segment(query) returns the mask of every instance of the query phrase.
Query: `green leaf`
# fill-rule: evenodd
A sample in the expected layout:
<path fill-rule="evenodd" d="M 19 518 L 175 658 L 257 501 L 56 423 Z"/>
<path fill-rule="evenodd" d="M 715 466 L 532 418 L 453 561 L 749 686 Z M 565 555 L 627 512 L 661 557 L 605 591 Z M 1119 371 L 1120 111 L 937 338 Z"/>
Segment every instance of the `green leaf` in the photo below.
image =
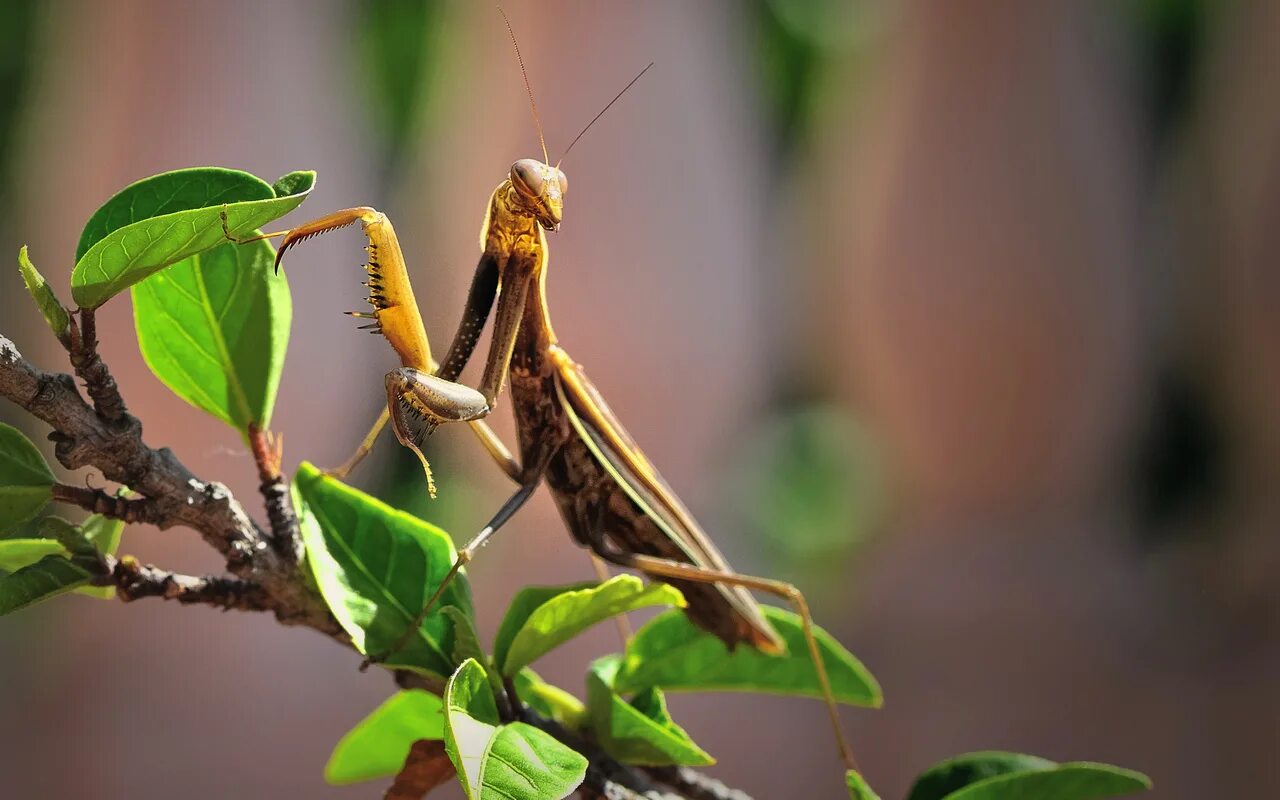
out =
<path fill-rule="evenodd" d="M 646 584 L 633 575 L 618 575 L 601 584 L 576 584 L 559 587 L 530 587 L 521 591 L 513 601 L 499 629 L 494 646 L 495 662 L 504 676 L 511 676 L 546 653 L 590 627 L 621 613 L 649 606 L 684 606 L 685 602 L 678 589 L 662 583 Z"/>
<path fill-rule="evenodd" d="M 456 665 L 473 658 L 485 668 L 491 688 L 495 695 L 504 690 L 501 676 L 491 667 L 480 643 L 472 617 L 462 610 L 452 606 L 444 606 L 440 612 L 452 621 L 454 634 L 453 660 Z"/>
<path fill-rule="evenodd" d="M 99 552 L 113 552 L 99 549 L 99 540 L 111 536 L 114 527 L 114 542 L 118 543 L 122 522 L 108 520 L 109 526 L 97 521 L 104 518 L 93 514 L 86 522 L 84 527 L 78 527 L 58 517 L 46 517 L 39 525 L 40 538 L 0 539 L 0 573 L 16 573 L 33 566 L 47 558 L 58 558 L 69 560 L 78 569 L 83 569 L 91 579 L 103 571 Z M 78 585 L 69 588 L 76 593 L 103 599 L 114 598 L 114 587 Z M 46 570 L 34 572 L 22 579 L 34 581 L 30 584 L 37 591 L 43 591 L 40 583 L 41 575 L 47 575 L 57 581 L 62 574 L 72 575 L 61 569 Z M 30 602 L 60 594 L 65 590 L 59 589 L 50 594 L 36 597 Z M 0 576 L 0 583 L 8 578 Z"/>
<path fill-rule="evenodd" d="M 1066 763 L 1049 770 L 1014 773 L 986 779 L 947 795 L 947 800 L 1093 800 L 1131 794 L 1151 788 L 1151 781 L 1143 774 L 1102 764 L 1078 763 Z"/>
<path fill-rule="evenodd" d="M 46 538 L 15 538 L 0 540 L 0 572 L 14 572 L 37 562 L 47 556 L 70 557 L 70 551 L 57 540 Z"/>
<path fill-rule="evenodd" d="M 124 521 L 106 517 L 102 515 L 95 514 L 88 517 L 80 526 L 80 530 L 85 539 L 104 555 L 113 555 L 117 551 L 125 525 Z M 111 586 L 87 586 L 76 589 L 76 593 L 107 600 L 115 598 L 115 588 Z"/>
<path fill-rule="evenodd" d="M 1035 756 L 999 751 L 983 751 L 956 756 L 934 765 L 919 776 L 906 800 L 940 800 L 953 792 L 970 784 L 995 776 L 1018 772 L 1047 770 L 1057 766 L 1055 762 Z"/>
<path fill-rule="evenodd" d="M 708 766 L 716 760 L 695 744 L 688 735 L 669 715 L 661 690 L 653 688 L 643 690 L 629 702 L 615 692 L 611 687 L 621 659 L 617 654 L 599 659 L 592 664 L 587 677 L 589 714 L 595 738 L 610 755 L 624 763 L 648 766 Z"/>
<path fill-rule="evenodd" d="M 118 548 L 125 525 L 123 520 L 114 519 L 98 514 L 93 514 L 86 518 L 79 528 L 85 539 L 100 553 L 107 555 L 114 555 Z"/>
<path fill-rule="evenodd" d="M 342 785 L 394 775 L 401 769 L 414 742 L 425 739 L 442 739 L 444 728 L 443 704 L 440 698 L 428 692 L 414 689 L 402 691 L 392 696 L 344 735 L 335 748 L 324 770 L 325 781 L 334 785 Z"/>
<path fill-rule="evenodd" d="M 441 582 L 457 557 L 451 540 L 443 531 L 325 475 L 305 461 L 296 472 L 295 488 L 301 498 L 300 523 L 311 572 L 329 608 L 352 639 L 358 651 L 373 658 L 382 658 L 398 645 L 406 630 Z M 410 669 L 443 678 L 453 673 L 454 630 L 451 620 L 438 609 L 453 605 L 472 617 L 474 613 L 466 577 L 460 572 L 415 634 L 385 662 L 384 666 Z"/>
<path fill-rule="evenodd" d="M 55 478 L 46 462 L 33 443 L 14 427 L 0 423 L 0 531 L 9 530 L 33 518 L 50 502 Z"/>
<path fill-rule="evenodd" d="M 139 349 L 152 372 L 179 397 L 243 432 L 252 424 L 265 429 L 269 424 L 287 348 L 292 311 L 290 293 L 285 277 L 273 275 L 274 249 L 265 240 L 246 245 L 226 243 L 187 258 L 131 287 Z"/>
<path fill-rule="evenodd" d="M 73 561 L 59 555 L 51 555 L 0 578 L 0 615 L 5 615 L 42 601 L 70 591 L 89 582 L 96 575 L 77 560 Z"/>
<path fill-rule="evenodd" d="M 462 610 L 452 606 L 441 607 L 441 613 L 451 619 L 454 623 L 455 639 L 453 651 L 454 662 L 460 664 L 469 659 L 475 659 L 483 665 L 485 657 L 471 616 Z"/>
<path fill-rule="evenodd" d="M 765 617 L 784 640 L 788 651 L 781 655 L 768 655 L 743 645 L 730 652 L 720 640 L 694 626 L 681 612 L 661 613 L 638 631 L 628 644 L 615 683 L 615 690 L 624 693 L 655 686 L 671 691 L 741 691 L 822 698 L 822 691 L 810 657 L 799 616 L 781 609 L 764 606 Z M 875 708 L 883 702 L 879 685 L 869 671 L 828 633 L 815 626 L 814 631 L 837 702 Z"/>
<path fill-rule="evenodd" d="M 43 277 L 29 259 L 27 245 L 20 247 L 18 258 L 20 272 L 26 287 L 55 336 L 62 338 L 66 336 L 69 325 L 69 315 Z"/>
<path fill-rule="evenodd" d="M 581 730 L 587 719 L 586 708 L 580 700 L 565 690 L 543 681 L 539 675 L 531 669 L 526 667 L 516 674 L 513 680 L 519 699 L 538 713 L 563 725 L 570 730 Z"/>
<path fill-rule="evenodd" d="M 859 773 L 853 770 L 846 771 L 846 783 L 851 800 L 880 800 L 880 798 L 870 787 Z"/>
<path fill-rule="evenodd" d="M 1107 765 L 1082 762 L 1060 764 L 1037 757 L 1014 753 L 989 751 L 961 755 L 933 766 L 918 778 L 906 800 L 1049 800 L 1090 800 L 1129 794 L 1150 788 L 1150 780 L 1142 774 Z"/>
<path fill-rule="evenodd" d="M 113 197 L 94 214 L 86 225 L 77 248 L 77 262 L 72 274 L 72 298 L 79 306 L 90 309 L 101 305 L 114 295 L 163 268 L 225 242 L 220 214 L 225 207 L 229 229 L 233 236 L 245 236 L 297 207 L 314 186 L 314 172 L 291 173 L 275 183 L 284 194 L 252 175 L 236 170 L 206 167 L 164 173 L 136 182 Z"/>
<path fill-rule="evenodd" d="M 446 750 L 457 771 L 468 800 L 508 800 L 519 797 L 523 800 L 558 800 L 571 794 L 583 781 L 587 765 L 585 758 L 540 729 L 521 722 L 499 725 L 496 703 L 482 666 L 476 660 L 467 660 L 450 678 L 445 691 L 445 732 Z"/>

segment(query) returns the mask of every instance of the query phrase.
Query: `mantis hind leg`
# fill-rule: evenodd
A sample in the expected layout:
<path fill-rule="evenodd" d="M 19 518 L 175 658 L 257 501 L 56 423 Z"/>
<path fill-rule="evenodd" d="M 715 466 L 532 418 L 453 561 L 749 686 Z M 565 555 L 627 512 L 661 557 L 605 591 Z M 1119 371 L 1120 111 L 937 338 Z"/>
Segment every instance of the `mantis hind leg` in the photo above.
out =
<path fill-rule="evenodd" d="M 747 589 L 765 592 L 787 600 L 801 617 L 804 636 L 826 704 L 841 759 L 850 770 L 859 771 L 839 718 L 836 702 L 824 661 L 821 657 L 813 630 L 814 626 L 808 605 L 802 593 L 793 585 L 782 581 L 715 570 L 652 556 L 609 551 L 607 547 L 598 554 L 611 563 L 655 576 L 704 583 L 740 586 Z"/>

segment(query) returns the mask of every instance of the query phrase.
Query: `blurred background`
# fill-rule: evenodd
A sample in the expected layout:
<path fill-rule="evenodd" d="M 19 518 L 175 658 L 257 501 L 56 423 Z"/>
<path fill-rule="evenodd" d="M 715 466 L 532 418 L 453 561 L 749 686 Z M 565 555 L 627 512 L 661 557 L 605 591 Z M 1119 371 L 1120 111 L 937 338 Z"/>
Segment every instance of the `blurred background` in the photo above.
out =
<path fill-rule="evenodd" d="M 564 228 L 553 236 L 548 295 L 561 339 L 739 569 L 794 581 L 808 592 L 817 618 L 867 663 L 885 685 L 883 710 L 844 712 L 865 771 L 884 798 L 901 797 L 915 773 L 949 754 L 1007 748 L 1064 760 L 1099 759 L 1150 772 L 1160 799 L 1280 797 L 1280 536 L 1280 316 L 1280 102 L 1280 4 L 1261 0 L 755 0 L 751 2 L 508 2 L 553 155 L 650 59 L 657 65 L 572 151 Z M 127 183 L 165 169 L 216 163 L 273 178 L 293 169 L 317 169 L 319 186 L 293 221 L 364 203 L 394 218 L 436 348 L 443 349 L 460 313 L 487 198 L 514 159 L 540 154 L 517 64 L 500 17 L 488 3 L 307 0 L 4 2 L 0 15 L 0 253 L 23 245 L 63 296 L 80 227 L 98 205 Z M 256 618 L 145 601 L 129 606 L 70 597 L 0 621 L 0 772 L 6 797 L 379 797 L 380 787 L 327 788 L 320 771 L 338 737 L 394 689 L 323 637 Z M 288 462 L 340 463 L 376 416 L 391 350 L 338 313 L 361 307 L 361 237 L 348 231 L 299 248 L 290 262 L 295 322 L 274 424 L 286 437 Z M 727 695 L 672 698 L 674 716 L 721 762 L 712 772 L 762 798 L 832 796 L 839 770 L 820 703 Z M 169 445 L 200 475 L 226 482 L 256 512 L 254 465 L 237 434 L 168 394 L 140 360 L 127 300 L 100 313 L 101 346 L 152 446 Z M 468 539 L 510 490 L 463 430 L 443 430 L 430 443 L 442 499 L 424 501 L 417 463 L 386 438 L 352 480 Z M 486 639 L 518 586 L 591 577 L 543 492 L 469 570 Z M 190 532 L 133 527 L 122 550 L 177 571 L 216 572 L 222 565 Z M 67 368 L 12 271 L 0 290 L 0 331 L 47 368 Z M 538 664 L 544 677 L 579 693 L 587 659 L 619 647 L 609 625 Z M 46 433 L 5 405 L 0 418 Z"/>

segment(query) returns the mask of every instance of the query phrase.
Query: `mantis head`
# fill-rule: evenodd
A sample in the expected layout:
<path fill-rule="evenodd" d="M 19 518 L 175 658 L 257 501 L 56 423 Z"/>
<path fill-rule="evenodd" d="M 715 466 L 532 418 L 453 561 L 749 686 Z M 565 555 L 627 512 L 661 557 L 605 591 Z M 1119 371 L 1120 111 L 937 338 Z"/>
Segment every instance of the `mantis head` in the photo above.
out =
<path fill-rule="evenodd" d="M 515 162 L 510 169 L 510 179 L 520 203 L 527 212 L 536 218 L 543 228 L 552 231 L 558 230 L 562 219 L 563 197 L 567 190 L 567 176 L 558 168 L 535 159 L 525 158 Z"/>

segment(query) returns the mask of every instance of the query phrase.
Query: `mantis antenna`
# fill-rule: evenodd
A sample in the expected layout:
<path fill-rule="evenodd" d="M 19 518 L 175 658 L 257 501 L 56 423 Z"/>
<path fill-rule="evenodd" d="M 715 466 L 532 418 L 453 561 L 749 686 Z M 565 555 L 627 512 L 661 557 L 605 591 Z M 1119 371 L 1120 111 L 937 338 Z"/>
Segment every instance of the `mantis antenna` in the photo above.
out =
<path fill-rule="evenodd" d="M 506 26 L 515 51 L 531 106 L 532 114 L 538 134 L 542 151 L 544 156 L 544 163 L 549 163 L 549 157 L 546 146 L 542 127 L 533 94 L 517 41 L 509 20 L 503 9 L 499 5 L 498 10 L 502 17 Z"/>
<path fill-rule="evenodd" d="M 559 166 L 572 148 L 582 137 L 609 109 L 628 90 L 651 68 L 655 65 L 652 61 L 635 76 L 578 134 L 571 142 L 555 165 L 559 168 Z"/>

